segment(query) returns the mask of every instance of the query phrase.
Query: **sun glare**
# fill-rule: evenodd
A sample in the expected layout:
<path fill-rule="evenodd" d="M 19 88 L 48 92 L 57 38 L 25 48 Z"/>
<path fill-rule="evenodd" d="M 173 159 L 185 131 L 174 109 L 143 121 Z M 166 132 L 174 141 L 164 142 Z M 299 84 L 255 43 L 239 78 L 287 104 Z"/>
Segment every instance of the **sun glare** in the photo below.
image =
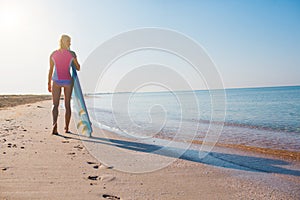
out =
<path fill-rule="evenodd" d="M 21 22 L 20 23 L 21 17 L 21 12 L 16 6 L 10 5 L 5 5 L 0 7 L 0 27 L 3 28 L 7 29 L 8 28 L 13 28 L 19 26 Z"/>

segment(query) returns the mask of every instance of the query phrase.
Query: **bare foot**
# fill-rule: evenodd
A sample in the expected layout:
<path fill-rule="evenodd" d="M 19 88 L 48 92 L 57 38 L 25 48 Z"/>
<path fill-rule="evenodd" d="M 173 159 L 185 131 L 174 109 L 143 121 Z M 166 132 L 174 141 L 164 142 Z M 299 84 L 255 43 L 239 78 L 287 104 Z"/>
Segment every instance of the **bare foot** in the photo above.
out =
<path fill-rule="evenodd" d="M 56 122 L 53 126 L 52 133 L 54 135 L 58 135 L 57 126 Z"/>
<path fill-rule="evenodd" d="M 65 133 L 71 133 L 67 127 L 65 127 Z"/>

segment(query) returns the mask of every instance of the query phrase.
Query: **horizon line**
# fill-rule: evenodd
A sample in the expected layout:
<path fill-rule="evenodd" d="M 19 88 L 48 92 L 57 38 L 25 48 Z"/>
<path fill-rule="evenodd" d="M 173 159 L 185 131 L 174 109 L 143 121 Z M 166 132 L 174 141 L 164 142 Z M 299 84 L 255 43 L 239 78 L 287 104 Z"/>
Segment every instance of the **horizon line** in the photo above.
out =
<path fill-rule="evenodd" d="M 288 87 L 300 87 L 300 84 L 295 84 L 297 85 L 283 85 L 265 86 L 256 86 L 234 87 L 229 87 L 221 89 L 206 89 L 188 90 L 174 90 L 171 92 L 179 92 L 196 91 L 204 91 L 219 90 L 223 90 L 241 89 L 254 89 L 265 88 L 269 88 Z M 30 92 L 32 93 L 0 93 L 0 96 L 17 95 L 52 95 L 52 94 L 48 92 L 44 93 L 36 93 Z M 86 93 L 84 93 L 84 95 L 88 95 L 103 94 L 112 94 L 129 93 L 133 93 L 129 91 L 116 92 L 112 92 L 106 91 L 108 92 L 102 91 L 104 92 Z M 155 93 L 164 92 L 168 92 L 167 90 L 165 91 L 149 91 L 135 92 L 138 93 Z"/>

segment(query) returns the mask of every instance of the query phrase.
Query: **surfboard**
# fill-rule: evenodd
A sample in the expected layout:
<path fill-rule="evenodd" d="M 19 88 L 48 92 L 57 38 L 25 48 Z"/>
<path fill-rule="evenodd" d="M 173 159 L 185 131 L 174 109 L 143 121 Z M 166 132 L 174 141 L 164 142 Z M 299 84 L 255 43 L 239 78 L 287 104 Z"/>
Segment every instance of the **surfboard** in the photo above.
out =
<path fill-rule="evenodd" d="M 74 118 L 77 125 L 77 130 L 83 134 L 85 134 L 89 137 L 91 137 L 92 131 L 93 133 L 92 126 L 84 98 L 80 84 L 79 78 L 77 74 L 76 67 L 72 65 L 72 76 L 74 84 L 73 86 L 72 97 L 72 103 L 73 111 L 75 114 Z"/>

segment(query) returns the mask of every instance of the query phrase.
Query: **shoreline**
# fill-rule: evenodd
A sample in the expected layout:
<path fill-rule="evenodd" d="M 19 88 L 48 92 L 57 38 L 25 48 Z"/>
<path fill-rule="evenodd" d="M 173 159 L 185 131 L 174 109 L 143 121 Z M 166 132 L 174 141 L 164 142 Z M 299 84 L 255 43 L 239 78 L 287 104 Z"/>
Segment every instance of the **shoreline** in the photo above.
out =
<path fill-rule="evenodd" d="M 215 145 L 216 147 L 220 147 L 238 150 L 240 150 L 251 153 L 258 153 L 262 155 L 269 155 L 278 158 L 286 159 L 292 161 L 300 161 L 300 151 L 293 151 L 280 149 L 268 148 L 253 146 L 248 145 L 244 144 L 234 144 L 217 142 Z M 194 140 L 190 141 L 192 140 L 184 141 L 193 144 L 200 145 L 204 144 L 203 143 L 203 141 L 194 139 Z M 163 136 L 158 136 L 157 138 L 173 141 L 174 139 L 169 137 Z M 179 140 L 174 140 L 178 142 L 184 142 L 180 140 Z M 205 144 L 210 145 L 208 142 Z"/>
<path fill-rule="evenodd" d="M 241 144 L 230 144 L 217 142 L 215 146 L 222 147 L 236 149 L 252 152 L 258 153 L 275 156 L 279 158 L 282 158 L 291 160 L 296 161 L 300 161 L 300 150 L 299 152 L 280 149 L 267 148 L 247 145 Z M 0 95 L 0 110 L 6 109 L 12 107 L 40 102 L 49 100 L 53 99 L 51 95 Z M 191 141 L 187 141 L 193 144 L 197 144 L 200 145 L 204 142 L 202 141 L 198 140 L 195 140 Z M 170 138 L 164 137 L 157 137 L 159 138 L 168 140 Z M 60 98 L 63 99 L 63 97 Z"/>
<path fill-rule="evenodd" d="M 266 157 L 259 154 L 241 154 L 237 151 L 228 150 L 225 152 L 215 151 L 203 160 L 193 159 L 193 155 L 186 154 L 163 168 L 152 172 L 136 174 L 118 170 L 117 163 L 113 165 L 105 165 L 104 158 L 96 159 L 88 148 L 95 148 L 102 152 L 106 150 L 119 150 L 129 154 L 139 155 L 153 161 L 159 159 L 163 160 L 172 158 L 172 152 L 161 154 L 151 153 L 147 147 L 158 147 L 160 144 L 146 145 L 116 136 L 112 137 L 104 131 L 108 138 L 99 137 L 89 138 L 74 134 L 67 134 L 63 133 L 64 110 L 60 109 L 59 126 L 59 136 L 51 136 L 51 101 L 49 100 L 4 109 L 0 110 L 1 114 L 0 145 L 0 199 L 104 199 L 179 199 L 257 199 L 299 199 L 300 195 L 299 187 L 300 183 L 300 163 Z M 112 157 L 118 162 L 124 163 L 123 157 Z M 76 132 L 76 127 L 72 119 L 70 129 Z M 105 154 L 110 157 L 110 151 Z"/>
<path fill-rule="evenodd" d="M 238 144 L 230 144 L 220 143 L 216 143 L 217 148 L 218 147 L 222 147 L 235 149 L 239 149 L 245 151 L 253 152 L 262 154 L 267 155 L 276 156 L 274 157 L 282 158 L 294 161 L 300 161 L 300 152 L 285 150 L 277 149 L 265 148 L 253 146 Z M 194 141 L 190 141 L 194 144 L 203 144 L 203 141 L 199 141 L 195 140 Z"/>

